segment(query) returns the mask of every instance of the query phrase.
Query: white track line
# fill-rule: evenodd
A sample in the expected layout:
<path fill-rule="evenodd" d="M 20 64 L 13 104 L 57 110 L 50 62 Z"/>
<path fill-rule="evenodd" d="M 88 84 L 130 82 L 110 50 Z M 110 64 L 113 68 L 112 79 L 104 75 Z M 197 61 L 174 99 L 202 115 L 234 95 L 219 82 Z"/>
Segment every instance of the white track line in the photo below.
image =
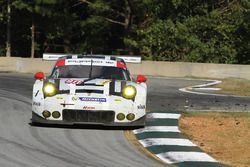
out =
<path fill-rule="evenodd" d="M 137 134 L 147 132 L 176 132 L 180 133 L 180 131 L 178 127 L 179 126 L 146 126 L 146 127 L 141 129 L 133 130 L 134 134 Z"/>
<path fill-rule="evenodd" d="M 181 88 L 178 90 L 186 93 L 188 93 L 202 95 L 210 95 L 217 96 L 221 96 L 226 97 L 224 96 L 228 96 L 230 95 L 219 94 L 205 93 L 201 92 L 197 92 L 191 91 L 191 90 L 200 89 L 211 90 L 215 90 L 218 88 L 205 88 L 203 87 L 212 86 L 220 83 L 223 81 L 215 80 L 206 80 L 204 81 L 210 82 L 212 83 L 209 83 L 198 85 L 193 86 L 184 88 Z M 190 90 L 188 90 L 188 89 L 192 89 Z"/>
<path fill-rule="evenodd" d="M 146 138 L 148 139 L 139 140 L 140 143 L 145 147 L 155 146 L 160 145 L 168 145 L 185 146 L 198 146 L 194 144 L 189 140 L 188 139 L 172 138 Z"/>
<path fill-rule="evenodd" d="M 199 92 L 195 92 L 188 90 L 186 89 L 188 88 L 180 88 L 179 91 L 183 91 L 182 92 L 194 94 L 201 95 L 216 96 L 226 97 L 230 97 L 243 98 L 250 98 L 249 96 L 243 96 L 231 95 L 219 94 L 205 93 Z"/>
<path fill-rule="evenodd" d="M 196 88 L 211 86 L 216 85 L 220 83 L 222 83 L 222 81 L 216 80 L 204 80 L 211 83 L 202 84 L 193 86 L 191 87 Z"/>
<path fill-rule="evenodd" d="M 188 161 L 197 162 L 217 162 L 216 160 L 207 154 L 202 152 L 166 152 L 164 153 L 156 154 L 157 158 L 158 157 L 165 162 L 169 164 L 184 162 Z"/>
<path fill-rule="evenodd" d="M 218 91 L 222 89 L 220 88 L 213 88 L 205 87 L 202 87 L 198 88 L 192 88 L 192 90 L 200 90 L 213 91 Z"/>
<path fill-rule="evenodd" d="M 196 92 L 188 90 L 186 89 L 188 88 L 181 88 L 178 90 L 186 93 L 188 93 L 200 95 L 209 95 L 216 96 L 220 96 L 225 97 L 230 96 L 232 95 L 217 94 L 207 93 L 200 92 Z M 233 96 L 236 97 L 238 96 Z"/>
<path fill-rule="evenodd" d="M 170 113 L 149 113 L 148 115 L 147 113 L 147 118 L 162 119 L 179 119 L 181 115 L 182 114 Z"/>

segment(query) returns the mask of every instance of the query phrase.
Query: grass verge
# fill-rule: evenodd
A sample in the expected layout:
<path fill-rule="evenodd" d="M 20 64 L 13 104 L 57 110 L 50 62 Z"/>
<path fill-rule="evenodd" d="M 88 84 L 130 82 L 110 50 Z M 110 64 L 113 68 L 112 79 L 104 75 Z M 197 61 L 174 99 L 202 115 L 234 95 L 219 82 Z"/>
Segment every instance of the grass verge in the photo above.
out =
<path fill-rule="evenodd" d="M 221 84 L 216 85 L 215 87 L 223 89 L 219 92 L 226 94 L 236 95 L 243 96 L 250 96 L 250 80 L 243 79 L 231 78 L 226 78 L 228 79 L 223 79 Z"/>
<path fill-rule="evenodd" d="M 202 149 L 216 159 L 221 162 L 236 167 L 250 167 L 250 113 L 234 113 L 208 112 L 204 113 L 198 112 L 194 112 L 190 113 L 184 113 L 181 118 L 179 122 L 181 131 L 190 139 Z"/>

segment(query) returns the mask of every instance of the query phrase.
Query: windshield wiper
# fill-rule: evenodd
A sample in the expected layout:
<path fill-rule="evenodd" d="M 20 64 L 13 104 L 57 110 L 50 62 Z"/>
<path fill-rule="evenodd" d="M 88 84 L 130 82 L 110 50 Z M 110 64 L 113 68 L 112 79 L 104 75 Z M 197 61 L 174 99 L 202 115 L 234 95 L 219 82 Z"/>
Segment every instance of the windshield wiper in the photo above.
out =
<path fill-rule="evenodd" d="M 84 80 L 82 84 L 84 85 L 84 83 L 92 80 L 100 78 L 98 79 L 106 79 L 104 78 L 111 75 L 109 74 L 107 75 L 101 75 L 90 78 Z"/>
<path fill-rule="evenodd" d="M 102 77 L 100 76 L 96 76 L 98 77 L 94 77 L 86 79 L 83 81 L 83 84 L 86 82 L 96 79 Z"/>

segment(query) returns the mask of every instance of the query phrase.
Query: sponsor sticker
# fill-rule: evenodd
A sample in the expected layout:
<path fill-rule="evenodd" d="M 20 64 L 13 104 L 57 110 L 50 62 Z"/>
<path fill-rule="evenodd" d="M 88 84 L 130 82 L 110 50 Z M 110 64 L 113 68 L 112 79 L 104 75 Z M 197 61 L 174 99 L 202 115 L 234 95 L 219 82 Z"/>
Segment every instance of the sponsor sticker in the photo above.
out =
<path fill-rule="evenodd" d="M 33 102 L 33 105 L 36 106 L 41 106 L 41 103 L 39 102 Z"/>
<path fill-rule="evenodd" d="M 111 80 L 105 80 L 101 82 L 101 85 L 103 85 L 107 84 L 111 82 Z"/>
<path fill-rule="evenodd" d="M 96 108 L 92 106 L 84 106 L 83 109 L 86 110 L 94 110 Z"/>
<path fill-rule="evenodd" d="M 137 106 L 137 109 L 145 109 L 146 108 L 145 105 L 140 104 L 140 105 Z"/>
<path fill-rule="evenodd" d="M 78 98 L 82 101 L 87 101 L 100 102 L 106 102 L 106 98 L 102 98 L 88 97 L 80 97 Z"/>
<path fill-rule="evenodd" d="M 76 105 L 74 104 L 66 103 L 64 100 L 64 103 L 59 103 L 64 107 L 66 107 L 68 105 Z"/>
<path fill-rule="evenodd" d="M 68 65 L 92 65 L 90 64 L 97 66 L 115 66 L 115 61 L 110 60 L 106 60 L 92 59 L 93 60 L 89 59 L 83 58 L 85 59 L 72 59 L 66 60 L 65 64 Z"/>
<path fill-rule="evenodd" d="M 84 81 L 79 80 L 69 79 L 64 82 L 67 84 L 76 84 L 77 85 L 82 83 Z"/>
<path fill-rule="evenodd" d="M 72 97 L 72 101 L 77 101 L 79 99 L 76 97 Z"/>
<path fill-rule="evenodd" d="M 114 101 L 119 102 L 121 102 L 121 99 L 114 99 Z"/>

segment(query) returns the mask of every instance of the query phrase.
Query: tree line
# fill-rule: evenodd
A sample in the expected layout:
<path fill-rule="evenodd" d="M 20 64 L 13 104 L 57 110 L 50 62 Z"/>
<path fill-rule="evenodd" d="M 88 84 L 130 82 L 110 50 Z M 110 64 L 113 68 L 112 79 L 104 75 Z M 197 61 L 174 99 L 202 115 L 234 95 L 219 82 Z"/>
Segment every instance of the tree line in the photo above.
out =
<path fill-rule="evenodd" d="M 58 53 L 84 53 L 88 52 L 107 54 L 141 54 L 145 60 L 168 61 L 177 61 L 239 64 L 250 64 L 250 0 L 174 0 L 31 0 L 0 0 L 0 56 L 7 56 L 36 57 L 41 57 L 43 52 Z"/>

